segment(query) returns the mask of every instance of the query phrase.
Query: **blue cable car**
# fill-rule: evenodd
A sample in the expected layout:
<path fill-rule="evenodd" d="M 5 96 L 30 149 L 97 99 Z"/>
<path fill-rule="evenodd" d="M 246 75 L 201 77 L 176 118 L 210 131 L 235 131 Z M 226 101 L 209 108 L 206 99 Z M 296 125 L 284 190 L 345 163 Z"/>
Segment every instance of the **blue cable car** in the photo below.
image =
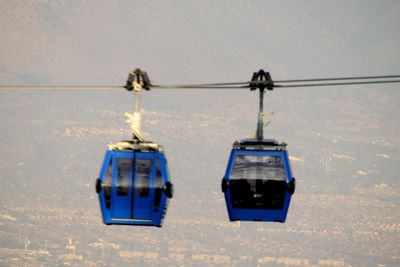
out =
<path fill-rule="evenodd" d="M 285 222 L 292 194 L 295 192 L 295 179 L 292 174 L 285 143 L 280 144 L 274 140 L 266 140 L 246 139 L 239 142 L 235 142 L 232 149 L 224 178 L 222 180 L 221 186 L 224 193 L 229 217 L 230 221 L 260 221 Z"/>
<path fill-rule="evenodd" d="M 295 179 L 292 175 L 289 158 L 285 143 L 280 144 L 275 140 L 264 139 L 263 134 L 263 127 L 269 124 L 265 115 L 270 115 L 263 112 L 263 102 L 265 90 L 273 90 L 274 85 L 269 73 L 260 70 L 259 72 L 253 74 L 250 84 L 250 90 L 259 90 L 259 108 L 256 135 L 256 139 L 245 139 L 239 142 L 235 142 L 232 149 L 225 174 L 221 182 L 221 188 L 225 198 L 230 221 L 260 221 L 285 222 L 291 198 L 295 190 Z"/>
<path fill-rule="evenodd" d="M 110 150 L 106 151 L 104 161 L 98 178 L 96 184 L 96 192 L 98 193 L 103 220 L 104 224 L 140 225 L 161 227 L 163 218 L 164 218 L 168 204 L 168 198 L 171 198 L 173 194 L 173 186 L 169 179 L 166 157 L 160 145 L 150 142 L 123 141 L 110 146 Z"/>
<path fill-rule="evenodd" d="M 96 192 L 98 193 L 103 222 L 106 224 L 156 226 L 161 227 L 168 205 L 168 199 L 173 197 L 173 186 L 169 179 L 167 164 L 166 158 L 162 146 L 153 142 L 145 140 L 141 132 L 140 94 L 142 89 L 149 90 L 151 84 L 146 72 L 137 69 L 129 74 L 127 82 L 124 87 L 129 91 L 135 91 L 135 110 L 133 114 L 125 113 L 128 118 L 126 122 L 130 124 L 132 136 L 132 140 L 127 140 L 109 145 L 109 149 L 106 153 L 99 177 L 96 181 Z"/>

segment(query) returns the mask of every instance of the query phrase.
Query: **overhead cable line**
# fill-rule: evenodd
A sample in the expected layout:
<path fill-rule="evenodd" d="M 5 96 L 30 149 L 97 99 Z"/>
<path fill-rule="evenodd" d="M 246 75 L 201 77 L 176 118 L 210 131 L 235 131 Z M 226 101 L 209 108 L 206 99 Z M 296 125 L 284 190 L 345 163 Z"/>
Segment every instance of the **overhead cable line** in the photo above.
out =
<path fill-rule="evenodd" d="M 175 85 L 150 85 L 151 88 L 180 89 L 223 89 L 260 88 L 264 87 L 270 90 L 277 87 L 281 88 L 296 87 L 305 87 L 328 86 L 356 85 L 367 84 L 392 83 L 398 83 L 400 80 L 394 80 L 394 78 L 400 78 L 400 75 L 371 76 L 349 77 L 322 78 L 312 79 L 279 80 L 273 82 L 268 73 L 261 70 L 257 73 L 254 73 L 252 80 L 247 82 L 227 83 L 215 83 L 197 84 Z M 300 81 L 300 84 L 291 84 L 287 85 L 284 83 L 295 83 Z M 256 77 L 264 77 L 261 79 Z M 347 81 L 353 81 L 351 82 L 345 82 Z"/>
<path fill-rule="evenodd" d="M 151 87 L 156 88 L 167 88 L 165 89 L 172 88 L 170 89 L 175 88 L 177 89 L 182 88 L 213 88 L 224 87 L 231 88 L 231 87 L 235 88 L 241 85 L 246 85 L 250 83 L 251 82 L 231 82 L 227 83 L 215 83 L 195 84 L 191 84 L 171 85 L 151 85 Z"/>
<path fill-rule="evenodd" d="M 327 86 L 332 86 L 351 85 L 371 84 L 394 83 L 399 83 L 400 81 L 400 80 L 384 80 L 386 81 L 379 80 L 381 81 L 366 81 L 352 82 L 348 82 L 324 83 L 314 83 L 296 84 L 284 85 L 274 84 L 274 87 L 286 88 L 293 87 L 308 87 Z"/>
<path fill-rule="evenodd" d="M 0 86 L 0 90 L 108 90 L 121 89 L 125 87 L 123 86 L 36 86 L 32 85 L 34 86 Z"/>
<path fill-rule="evenodd" d="M 197 84 L 157 85 L 159 84 L 152 84 L 146 72 L 136 68 L 133 72 L 129 73 L 128 79 L 125 86 L 0 86 L 0 90 L 111 90 L 124 88 L 130 91 L 133 90 L 137 91 L 143 89 L 147 90 L 154 89 L 240 89 L 249 88 L 252 90 L 259 89 L 263 90 L 265 89 L 272 90 L 273 88 L 306 87 L 329 86 L 334 86 L 390 83 L 400 83 L 400 75 L 371 76 L 349 77 L 320 78 L 312 79 L 302 79 L 282 80 L 272 81 L 270 74 L 262 70 L 254 73 L 251 81 L 241 82 L 211 83 Z"/>
<path fill-rule="evenodd" d="M 277 80 L 273 82 L 280 83 L 301 82 L 312 82 L 327 81 L 331 81 L 350 80 L 356 80 L 375 79 L 383 79 L 400 78 L 400 75 L 388 75 L 384 76 L 370 76 L 350 77 L 344 77 L 326 78 L 306 79 L 285 80 Z"/>

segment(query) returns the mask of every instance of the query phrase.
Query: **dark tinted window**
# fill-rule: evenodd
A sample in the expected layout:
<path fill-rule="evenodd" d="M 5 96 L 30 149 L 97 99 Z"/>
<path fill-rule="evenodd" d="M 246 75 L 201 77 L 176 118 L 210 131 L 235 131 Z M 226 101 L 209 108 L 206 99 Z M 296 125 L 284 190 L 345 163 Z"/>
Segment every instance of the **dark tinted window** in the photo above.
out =
<path fill-rule="evenodd" d="M 118 173 L 117 180 L 117 195 L 123 196 L 127 196 L 129 194 L 130 184 L 131 175 L 132 171 L 133 161 L 132 159 L 124 158 L 118 158 L 117 161 L 117 169 Z"/>
<path fill-rule="evenodd" d="M 266 156 L 238 155 L 235 159 L 230 178 L 230 194 L 233 208 L 254 209 L 282 209 L 286 193 L 286 185 L 285 174 L 281 156 Z"/>
<path fill-rule="evenodd" d="M 149 195 L 150 180 L 151 168 L 151 160 L 145 159 L 137 159 L 136 162 L 136 178 L 135 176 L 136 181 L 135 182 L 136 194 L 141 197 L 148 197 Z"/>
<path fill-rule="evenodd" d="M 110 160 L 109 164 L 106 171 L 105 181 L 103 186 L 104 190 L 105 197 L 106 203 L 106 208 L 109 209 L 110 207 L 111 195 L 112 177 L 112 160 Z"/>
<path fill-rule="evenodd" d="M 281 156 L 271 156 L 267 155 L 263 156 L 245 155 L 238 155 L 235 159 L 231 174 L 230 179 L 253 179 L 274 180 L 278 180 L 285 181 L 285 175 Z"/>
<path fill-rule="evenodd" d="M 161 203 L 162 189 L 163 185 L 162 184 L 162 179 L 161 174 L 160 163 L 158 159 L 156 162 L 156 170 L 154 182 L 154 211 L 158 211 L 159 209 L 160 201 Z"/>

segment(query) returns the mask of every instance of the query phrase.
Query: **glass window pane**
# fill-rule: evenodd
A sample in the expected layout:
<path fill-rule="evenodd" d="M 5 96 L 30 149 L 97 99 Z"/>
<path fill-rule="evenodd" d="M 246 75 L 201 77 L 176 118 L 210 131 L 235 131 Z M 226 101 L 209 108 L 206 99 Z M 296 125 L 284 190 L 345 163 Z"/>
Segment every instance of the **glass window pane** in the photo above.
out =
<path fill-rule="evenodd" d="M 109 209 L 110 207 L 111 199 L 111 195 L 112 177 L 112 160 L 110 160 L 109 164 L 106 171 L 105 181 L 103 186 L 104 190 L 105 197 L 106 203 L 106 208 Z"/>
<path fill-rule="evenodd" d="M 235 159 L 230 178 L 230 194 L 233 208 L 264 209 L 282 209 L 286 193 L 286 182 L 283 164 L 281 156 L 259 155 L 261 156 L 249 155 L 238 155 Z"/>
<path fill-rule="evenodd" d="M 154 184 L 154 211 L 158 211 L 161 200 L 162 190 L 162 179 L 161 174 L 160 163 L 158 159 L 156 162 L 156 170 Z"/>
<path fill-rule="evenodd" d="M 151 160 L 145 159 L 137 159 L 136 162 L 136 175 L 135 179 L 136 179 L 135 183 L 136 193 L 139 197 L 148 197 L 149 195 L 151 164 Z"/>
<path fill-rule="evenodd" d="M 130 183 L 131 171 L 132 173 L 133 160 L 128 158 L 118 158 L 117 161 L 117 169 L 118 173 L 117 180 L 117 195 L 122 196 L 127 196 L 129 193 Z"/>
<path fill-rule="evenodd" d="M 274 180 L 278 180 L 285 181 L 285 174 L 282 161 L 282 156 L 259 155 L 261 156 L 249 155 L 239 155 L 236 156 L 230 177 L 230 179 L 253 179 Z"/>

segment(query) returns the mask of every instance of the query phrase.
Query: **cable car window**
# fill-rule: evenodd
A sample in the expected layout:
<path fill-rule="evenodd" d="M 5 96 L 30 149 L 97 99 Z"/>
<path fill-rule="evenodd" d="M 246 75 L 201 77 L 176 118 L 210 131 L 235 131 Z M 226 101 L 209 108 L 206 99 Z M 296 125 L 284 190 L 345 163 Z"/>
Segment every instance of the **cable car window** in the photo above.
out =
<path fill-rule="evenodd" d="M 131 171 L 132 173 L 133 160 L 128 158 L 118 158 L 117 161 L 117 168 L 118 172 L 117 183 L 117 195 L 122 196 L 127 196 L 129 193 Z"/>
<path fill-rule="evenodd" d="M 286 192 L 285 174 L 281 156 L 261 155 L 238 155 L 235 159 L 230 178 L 230 194 L 233 208 L 268 209 L 280 209 L 282 208 Z"/>
<path fill-rule="evenodd" d="M 140 197 L 149 197 L 150 178 L 151 164 L 151 160 L 143 159 L 137 159 L 136 162 L 136 183 L 135 181 L 136 194 Z"/>
<path fill-rule="evenodd" d="M 251 179 L 274 180 L 278 180 L 285 181 L 285 174 L 284 170 L 281 156 L 277 156 L 265 155 L 261 156 L 249 155 L 238 155 L 235 159 L 231 174 L 230 179 Z"/>
<path fill-rule="evenodd" d="M 158 211 L 161 200 L 162 190 L 162 181 L 160 165 L 159 160 L 157 160 L 156 163 L 156 170 L 154 184 L 154 195 L 155 193 L 154 200 L 154 211 Z"/>
<path fill-rule="evenodd" d="M 104 186 L 104 192 L 106 203 L 106 208 L 108 209 L 110 208 L 111 200 L 111 195 L 112 177 L 112 160 L 110 160 L 109 164 L 106 171 Z"/>

